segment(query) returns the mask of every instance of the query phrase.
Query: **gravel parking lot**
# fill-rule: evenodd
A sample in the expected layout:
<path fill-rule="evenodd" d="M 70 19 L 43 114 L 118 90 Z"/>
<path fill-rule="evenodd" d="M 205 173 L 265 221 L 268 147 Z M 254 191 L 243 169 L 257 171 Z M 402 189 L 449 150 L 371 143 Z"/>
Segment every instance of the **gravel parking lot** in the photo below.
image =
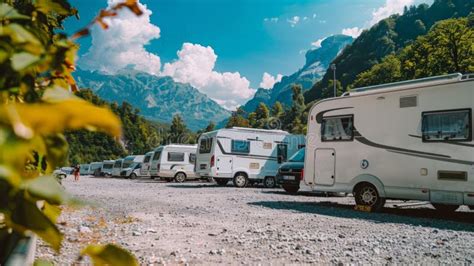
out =
<path fill-rule="evenodd" d="M 54 261 L 58 264 L 71 264 L 77 260 L 80 249 L 89 243 L 114 242 L 132 251 L 143 264 L 238 264 L 339 263 L 377 264 L 396 263 L 424 264 L 441 263 L 474 264 L 474 213 L 463 207 L 454 215 L 445 217 L 427 205 L 406 209 L 395 209 L 392 202 L 380 213 L 364 213 L 353 210 L 353 199 L 349 197 L 327 197 L 311 195 L 289 195 L 278 189 L 219 187 L 211 183 L 200 182 L 176 184 L 146 179 L 130 180 L 84 177 L 77 184 L 69 177 L 62 183 L 73 196 L 92 204 L 88 207 L 80 208 L 66 207 L 60 219 L 60 226 L 66 235 L 61 256 L 57 256 L 43 243 L 38 244 L 37 257 Z"/>

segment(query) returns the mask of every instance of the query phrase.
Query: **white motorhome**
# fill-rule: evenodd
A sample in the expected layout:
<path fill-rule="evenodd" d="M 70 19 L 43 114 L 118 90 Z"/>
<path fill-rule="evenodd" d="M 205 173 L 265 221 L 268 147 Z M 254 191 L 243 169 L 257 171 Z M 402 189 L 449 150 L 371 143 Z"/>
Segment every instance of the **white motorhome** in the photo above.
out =
<path fill-rule="evenodd" d="M 80 172 L 79 170 L 80 175 L 88 175 L 89 173 L 89 164 L 81 164 L 80 167 Z"/>
<path fill-rule="evenodd" d="M 115 163 L 115 161 L 113 160 L 104 160 L 103 163 L 101 175 L 106 176 L 111 176 L 112 174 L 112 170 Z"/>
<path fill-rule="evenodd" d="M 133 179 L 137 178 L 140 174 L 140 169 L 145 156 L 143 155 L 134 155 L 132 156 L 127 156 L 123 161 L 122 165 L 122 169 L 120 172 L 120 176 Z"/>
<path fill-rule="evenodd" d="M 376 211 L 383 207 L 386 199 L 395 199 L 429 201 L 437 209 L 444 211 L 454 211 L 461 205 L 474 205 L 474 151 L 472 109 L 474 108 L 474 76 L 462 76 L 460 73 L 442 76 L 355 89 L 340 97 L 323 100 L 312 106 L 308 116 L 308 131 L 305 161 L 304 181 L 306 185 L 318 191 L 353 193 L 356 203 L 366 209 Z"/>
<path fill-rule="evenodd" d="M 120 175 L 120 171 L 121 173 L 122 167 L 123 159 L 117 159 L 119 160 L 115 160 L 111 173 L 112 176 L 115 177 L 119 177 Z"/>
<path fill-rule="evenodd" d="M 91 164 L 90 162 L 88 174 L 91 175 L 96 176 L 96 177 L 100 176 L 103 164 L 102 162 L 92 162 Z"/>
<path fill-rule="evenodd" d="M 193 179 L 199 179 L 194 170 L 194 166 L 196 158 L 197 145 L 190 145 L 172 144 L 170 145 L 161 146 L 155 149 L 150 165 L 150 174 L 152 178 L 159 177 L 162 179 L 169 181 L 175 180 L 177 182 L 182 182 Z"/>
<path fill-rule="evenodd" d="M 140 170 L 140 175 L 146 177 L 146 176 L 150 176 L 150 166 L 151 160 L 154 154 L 154 151 L 153 151 L 146 153 L 142 164 Z"/>
<path fill-rule="evenodd" d="M 277 174 L 280 164 L 284 162 L 302 147 L 305 145 L 305 138 L 301 135 L 293 135 L 285 131 L 233 127 L 229 129 L 222 129 L 202 134 L 199 139 L 199 148 L 197 153 L 196 168 L 196 172 L 203 177 L 211 177 L 220 185 L 226 185 L 228 181 L 233 180 L 234 185 L 238 187 L 244 187 L 251 183 L 262 183 L 267 187 L 273 187 L 277 184 L 275 178 Z"/>

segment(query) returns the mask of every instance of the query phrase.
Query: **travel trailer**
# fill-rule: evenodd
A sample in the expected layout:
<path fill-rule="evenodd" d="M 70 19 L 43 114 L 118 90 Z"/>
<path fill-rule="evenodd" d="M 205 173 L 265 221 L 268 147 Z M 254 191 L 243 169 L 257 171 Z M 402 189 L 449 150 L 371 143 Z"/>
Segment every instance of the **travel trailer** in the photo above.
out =
<path fill-rule="evenodd" d="M 103 163 L 101 175 L 104 176 L 111 176 L 112 174 L 112 170 L 115 163 L 115 161 L 113 160 L 104 160 Z"/>
<path fill-rule="evenodd" d="M 145 156 L 143 155 L 135 155 L 133 156 L 127 156 L 124 160 L 122 164 L 122 169 L 120 172 L 120 176 L 133 179 L 137 178 L 140 174 L 140 169 Z"/>
<path fill-rule="evenodd" d="M 119 177 L 120 175 L 120 171 L 121 173 L 122 167 L 123 159 L 117 159 L 119 160 L 115 160 L 111 173 L 112 176 L 115 177 Z"/>
<path fill-rule="evenodd" d="M 80 167 L 80 172 L 79 170 L 80 175 L 88 175 L 89 173 L 89 164 L 81 164 Z"/>
<path fill-rule="evenodd" d="M 293 135 L 285 131 L 279 130 L 269 130 L 234 127 L 229 129 L 222 129 L 202 134 L 198 141 L 199 147 L 197 154 L 196 167 L 196 172 L 203 177 L 211 177 L 220 185 L 226 185 L 231 179 L 236 187 L 244 187 L 251 183 L 262 183 L 267 187 L 273 187 L 277 184 L 275 178 L 277 174 L 279 166 L 305 145 L 305 138 L 301 135 Z"/>
<path fill-rule="evenodd" d="M 154 151 L 152 151 L 147 153 L 146 153 L 142 164 L 140 170 L 140 176 L 147 177 L 145 176 L 150 176 L 149 169 L 150 171 L 150 163 L 154 153 Z"/>
<path fill-rule="evenodd" d="M 91 164 L 90 162 L 88 174 L 91 175 L 96 176 L 96 177 L 100 176 L 102 168 L 102 162 L 92 162 Z"/>
<path fill-rule="evenodd" d="M 196 158 L 197 145 L 188 145 L 172 144 L 170 145 L 161 146 L 155 149 L 150 165 L 150 174 L 152 178 L 159 177 L 162 179 L 169 181 L 175 180 L 177 182 L 182 182 L 193 179 L 199 179 L 194 170 L 194 166 Z"/>
<path fill-rule="evenodd" d="M 331 192 L 353 193 L 356 204 L 367 210 L 376 211 L 383 207 L 386 199 L 417 200 L 431 202 L 435 208 L 445 212 L 454 211 L 461 205 L 474 206 L 474 151 L 472 110 L 474 106 L 474 76 L 463 76 L 459 74 L 447 75 L 362 88 L 353 90 L 340 97 L 323 100 L 312 106 L 308 116 L 308 131 L 305 161 L 304 182 L 313 190 Z"/>

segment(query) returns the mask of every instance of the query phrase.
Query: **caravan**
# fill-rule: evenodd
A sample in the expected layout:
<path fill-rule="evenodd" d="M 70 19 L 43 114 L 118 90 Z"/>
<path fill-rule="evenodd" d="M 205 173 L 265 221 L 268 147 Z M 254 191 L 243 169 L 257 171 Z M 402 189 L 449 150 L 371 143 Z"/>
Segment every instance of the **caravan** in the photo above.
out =
<path fill-rule="evenodd" d="M 116 159 L 112 169 L 111 174 L 112 177 L 119 177 L 120 175 L 120 171 L 121 173 L 122 167 L 123 159 L 118 159 L 117 161 Z"/>
<path fill-rule="evenodd" d="M 115 163 L 115 161 L 113 160 L 106 160 L 102 162 L 104 163 L 103 164 L 101 174 L 103 176 L 111 176 L 112 174 L 112 170 Z"/>
<path fill-rule="evenodd" d="M 140 170 L 140 175 L 144 177 L 149 176 L 150 176 L 150 171 L 149 173 L 151 160 L 152 159 L 154 152 L 155 151 L 151 151 L 151 152 L 146 153 L 142 164 Z"/>
<path fill-rule="evenodd" d="M 132 155 L 125 158 L 124 159 L 122 165 L 122 169 L 120 172 L 120 176 L 132 179 L 134 179 L 140 176 L 140 169 L 142 165 L 145 156 L 143 155 Z"/>
<path fill-rule="evenodd" d="M 91 164 L 90 162 L 88 173 L 90 175 L 92 175 L 96 177 L 100 176 L 102 170 L 103 164 L 102 162 L 92 162 Z"/>
<path fill-rule="evenodd" d="M 194 167 L 196 156 L 197 145 L 186 145 L 170 144 L 172 145 L 161 146 L 155 149 L 150 165 L 150 174 L 152 178 L 159 177 L 168 181 L 174 180 L 177 182 L 182 182 L 193 179 L 197 179 L 200 177 L 194 172 Z"/>
<path fill-rule="evenodd" d="M 229 129 L 222 129 L 202 134 L 198 141 L 199 147 L 197 154 L 196 167 L 196 172 L 203 177 L 211 177 L 220 185 L 226 185 L 228 181 L 233 180 L 234 185 L 238 187 L 244 187 L 251 183 L 259 183 L 263 182 L 266 187 L 274 187 L 276 184 L 275 178 L 277 174 L 280 164 L 285 161 L 305 145 L 305 138 L 301 135 L 293 135 L 287 132 L 280 130 L 270 130 L 234 127 Z"/>
<path fill-rule="evenodd" d="M 308 116 L 308 131 L 305 161 L 304 181 L 311 189 L 320 191 L 353 193 L 357 204 L 371 210 L 376 211 L 383 207 L 386 199 L 395 199 L 429 201 L 437 209 L 444 211 L 454 211 L 461 205 L 474 205 L 474 151 L 472 111 L 474 107 L 474 76 L 463 76 L 459 74 L 450 75 L 362 88 L 353 90 L 340 97 L 323 100 L 312 106 Z"/>

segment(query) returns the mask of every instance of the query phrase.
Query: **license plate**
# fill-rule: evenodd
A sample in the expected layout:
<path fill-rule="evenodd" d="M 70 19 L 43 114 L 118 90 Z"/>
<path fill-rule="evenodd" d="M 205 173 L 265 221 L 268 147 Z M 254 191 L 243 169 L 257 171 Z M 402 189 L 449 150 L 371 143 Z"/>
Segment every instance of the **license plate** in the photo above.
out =
<path fill-rule="evenodd" d="M 287 175 L 283 176 L 283 180 L 295 180 L 295 176 L 285 176 Z"/>
<path fill-rule="evenodd" d="M 201 170 L 206 169 L 207 164 L 206 166 L 206 164 L 201 164 L 200 167 Z"/>

